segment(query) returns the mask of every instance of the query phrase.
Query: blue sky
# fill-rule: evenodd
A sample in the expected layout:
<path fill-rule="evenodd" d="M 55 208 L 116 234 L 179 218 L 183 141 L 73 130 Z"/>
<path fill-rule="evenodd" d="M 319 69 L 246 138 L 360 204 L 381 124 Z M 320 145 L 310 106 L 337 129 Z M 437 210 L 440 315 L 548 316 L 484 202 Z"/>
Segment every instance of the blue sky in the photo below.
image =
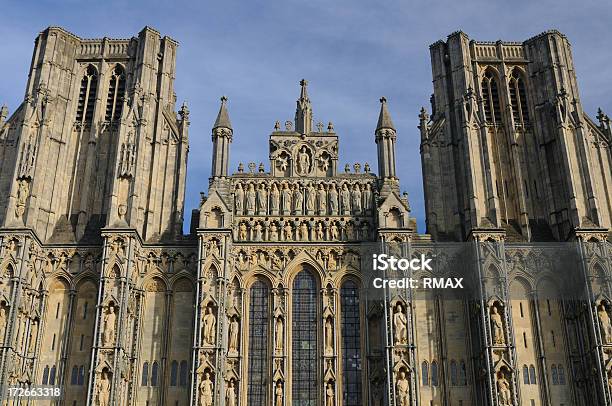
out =
<path fill-rule="evenodd" d="M 381 1 L 342 0 L 334 1 L 255 0 L 193 1 L 19 1 L 7 0 L 0 5 L 0 103 L 7 104 L 12 112 L 23 99 L 34 39 L 39 31 L 50 25 L 59 25 L 84 38 L 110 37 L 129 38 L 148 25 L 179 41 L 176 89 L 179 104 L 187 99 L 191 113 L 190 148 L 186 204 L 186 225 L 199 200 L 199 193 L 207 188 L 211 158 L 210 129 L 218 110 L 220 95 L 227 95 L 234 132 L 230 166 L 232 173 L 240 162 L 268 162 L 267 138 L 276 120 L 293 119 L 300 78 L 307 78 L 316 121 L 333 121 L 340 138 L 340 169 L 345 163 L 368 162 L 376 169 L 374 135 L 380 96 L 386 96 L 398 131 L 398 172 L 403 190 L 407 191 L 421 232 L 425 232 L 417 115 L 421 105 L 428 106 L 432 88 L 428 45 L 460 28 L 473 39 L 521 41 L 548 29 L 557 28 L 568 36 L 571 42 L 584 108 L 592 117 L 599 106 L 611 113 L 612 39 L 612 3 L 588 0 L 580 1 L 449 1 L 445 0 Z"/>

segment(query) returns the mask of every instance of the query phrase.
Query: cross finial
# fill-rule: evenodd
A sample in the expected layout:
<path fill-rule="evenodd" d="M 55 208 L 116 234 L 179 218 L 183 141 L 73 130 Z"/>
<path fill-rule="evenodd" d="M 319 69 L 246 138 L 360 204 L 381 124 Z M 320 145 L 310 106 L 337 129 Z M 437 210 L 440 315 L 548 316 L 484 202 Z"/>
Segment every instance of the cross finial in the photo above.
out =
<path fill-rule="evenodd" d="M 308 81 L 304 79 L 303 78 L 300 82 L 300 84 L 302 87 L 306 87 L 308 85 Z"/>
<path fill-rule="evenodd" d="M 220 99 L 222 103 L 226 103 L 228 99 L 227 96 L 226 97 L 225 95 L 220 98 Z"/>
<path fill-rule="evenodd" d="M 386 96 L 385 98 L 384 96 L 380 98 L 380 103 L 381 103 L 383 104 L 387 102 Z"/>

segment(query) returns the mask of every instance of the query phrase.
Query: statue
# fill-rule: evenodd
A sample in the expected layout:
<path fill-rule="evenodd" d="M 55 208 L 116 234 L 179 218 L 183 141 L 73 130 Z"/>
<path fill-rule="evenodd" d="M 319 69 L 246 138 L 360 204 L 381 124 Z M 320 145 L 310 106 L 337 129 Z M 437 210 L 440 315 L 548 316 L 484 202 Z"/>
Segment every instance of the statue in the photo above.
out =
<path fill-rule="evenodd" d="M 246 193 L 246 208 L 247 214 L 251 214 L 251 215 L 255 213 L 256 205 L 256 195 L 253 183 L 249 184 L 248 189 Z"/>
<path fill-rule="evenodd" d="M 326 401 L 325 405 L 328 406 L 335 406 L 334 399 L 334 390 L 332 385 L 331 382 L 327 384 L 326 395 Z"/>
<path fill-rule="evenodd" d="M 334 183 L 332 183 L 331 185 L 330 183 L 329 196 L 329 204 L 330 214 L 334 215 L 337 214 L 338 210 L 338 193 L 337 191 Z"/>
<path fill-rule="evenodd" d="M 261 241 L 263 238 L 262 230 L 262 226 L 260 222 L 257 222 L 254 228 L 255 228 L 255 241 Z"/>
<path fill-rule="evenodd" d="M 313 185 L 309 184 L 307 189 L 306 200 L 306 206 L 307 214 L 314 214 L 316 206 L 317 193 Z"/>
<path fill-rule="evenodd" d="M 350 214 L 350 192 L 346 183 L 344 183 L 341 190 L 340 195 L 340 199 L 341 213 L 344 214 Z"/>
<path fill-rule="evenodd" d="M 228 382 L 228 386 L 226 390 L 226 401 L 225 405 L 228 406 L 236 406 L 236 395 L 234 387 L 234 380 L 232 379 Z"/>
<path fill-rule="evenodd" d="M 283 390 L 281 381 L 279 380 L 277 383 L 275 391 L 275 406 L 282 406 L 283 404 Z"/>
<path fill-rule="evenodd" d="M 26 202 L 29 192 L 29 184 L 26 179 L 22 179 L 18 181 L 17 199 L 15 212 L 17 217 L 21 217 L 25 210 L 25 206 Z"/>
<path fill-rule="evenodd" d="M 498 308 L 495 304 L 492 308 L 492 312 L 490 316 L 491 321 L 493 344 L 504 344 L 505 342 L 503 323 L 501 316 L 498 312 Z"/>
<path fill-rule="evenodd" d="M 229 328 L 228 353 L 236 353 L 238 349 L 238 339 L 239 327 L 239 323 L 236 317 L 232 317 Z"/>
<path fill-rule="evenodd" d="M 363 201 L 363 210 L 367 212 L 368 211 L 372 209 L 372 195 L 371 186 L 369 183 L 365 185 L 365 188 L 362 195 Z"/>
<path fill-rule="evenodd" d="M 239 234 L 238 239 L 242 241 L 248 240 L 247 239 L 247 227 L 245 223 L 243 222 L 241 222 L 239 226 Z"/>
<path fill-rule="evenodd" d="M 348 222 L 346 225 L 346 236 L 347 240 L 354 240 L 355 238 L 355 232 L 354 227 L 352 222 Z"/>
<path fill-rule="evenodd" d="M 110 390 L 110 381 L 108 378 L 108 373 L 105 368 L 100 375 L 100 379 L 98 379 L 97 384 L 97 393 L 98 401 L 97 406 L 109 406 Z"/>
<path fill-rule="evenodd" d="M 288 184 L 285 183 L 283 187 L 282 194 L 282 206 L 283 214 L 290 214 L 291 212 L 291 208 L 292 192 Z"/>
<path fill-rule="evenodd" d="M 299 185 L 295 185 L 294 187 L 293 194 L 293 210 L 294 214 L 302 214 L 302 208 L 303 198 Z"/>
<path fill-rule="evenodd" d="M 321 222 L 318 222 L 316 228 L 316 240 L 319 241 L 323 241 L 324 239 L 324 231 Z"/>
<path fill-rule="evenodd" d="M 278 354 L 282 353 L 283 349 L 283 332 L 284 328 L 283 321 L 281 317 L 277 317 L 276 319 L 275 328 L 275 349 Z"/>
<path fill-rule="evenodd" d="M 326 319 L 325 326 L 325 354 L 329 354 L 329 355 L 333 354 L 333 325 L 331 316 Z"/>
<path fill-rule="evenodd" d="M 216 333 L 215 326 L 216 328 L 216 320 L 212 307 L 206 307 L 206 313 L 203 319 L 203 330 L 204 328 L 203 336 L 203 340 L 206 344 L 210 345 L 214 345 Z"/>
<path fill-rule="evenodd" d="M 207 372 L 205 372 L 204 377 L 200 384 L 199 390 L 200 394 L 200 406 L 213 406 L 213 392 L 214 386 L 210 378 L 210 374 Z"/>
<path fill-rule="evenodd" d="M 257 191 L 257 202 L 258 213 L 264 216 L 267 212 L 268 200 L 268 193 L 266 187 L 266 185 L 262 183 Z"/>
<path fill-rule="evenodd" d="M 270 196 L 270 211 L 272 215 L 278 214 L 279 210 L 279 203 L 280 193 L 277 187 L 276 183 L 273 183 L 271 187 Z"/>
<path fill-rule="evenodd" d="M 328 269 L 331 270 L 335 270 L 337 266 L 337 262 L 335 258 L 335 255 L 332 251 L 329 255 L 328 260 Z"/>
<path fill-rule="evenodd" d="M 319 212 L 320 215 L 324 215 L 327 214 L 327 193 L 325 189 L 323 184 L 321 183 L 319 186 L 317 194 L 317 200 Z"/>
<path fill-rule="evenodd" d="M 361 226 L 361 238 L 364 240 L 366 240 L 370 238 L 370 233 L 369 226 L 367 222 L 363 222 Z"/>
<path fill-rule="evenodd" d="M 308 226 L 306 222 L 302 222 L 300 225 L 299 231 L 300 235 L 300 240 L 303 241 L 307 241 L 309 240 L 308 231 Z"/>
<path fill-rule="evenodd" d="M 240 216 L 243 212 L 244 198 L 244 191 L 241 184 L 239 182 L 236 187 L 235 194 L 235 203 L 236 213 Z"/>
<path fill-rule="evenodd" d="M 352 206 L 354 214 L 358 215 L 361 214 L 362 208 L 362 193 L 360 188 L 358 184 L 355 184 L 354 187 L 352 194 Z"/>
<path fill-rule="evenodd" d="M 508 406 L 512 405 L 512 399 L 510 387 L 509 383 L 504 374 L 500 373 L 498 377 L 497 384 L 498 393 L 499 399 L 499 406 Z"/>
<path fill-rule="evenodd" d="M 606 308 L 605 303 L 602 302 L 598 308 L 598 316 L 600 324 L 602 340 L 602 343 L 605 344 L 612 342 L 612 324 L 608 313 Z"/>
<path fill-rule="evenodd" d="M 396 307 L 396 311 L 393 317 L 394 328 L 395 332 L 395 344 L 405 344 L 407 341 L 407 316 L 403 313 L 403 309 L 402 305 L 398 303 Z"/>
<path fill-rule="evenodd" d="M 409 406 L 409 390 L 410 386 L 408 381 L 406 378 L 406 374 L 404 370 L 400 370 L 396 385 L 397 398 L 398 402 L 397 401 L 398 406 Z"/>
<path fill-rule="evenodd" d="M 38 323 L 37 319 L 33 319 L 32 322 L 30 332 L 30 337 L 29 341 L 28 350 L 29 353 L 33 353 L 34 351 L 37 337 Z M 0 321 L 0 331 L 5 331 L 3 330 L 2 329 L 2 324 Z M 0 339 L 2 335 L 0 332 Z"/>
<path fill-rule="evenodd" d="M 298 173 L 301 175 L 307 175 L 310 171 L 310 157 L 305 146 L 303 146 L 298 154 Z"/>
<path fill-rule="evenodd" d="M 284 226 L 284 237 L 286 241 L 292 241 L 293 239 L 293 233 L 291 224 L 287 221 Z"/>
<path fill-rule="evenodd" d="M 107 309 L 108 311 L 104 316 L 104 324 L 103 341 L 103 345 L 107 346 L 112 345 L 115 337 L 116 322 L 116 318 L 115 307 L 109 304 Z"/>
<path fill-rule="evenodd" d="M 271 223 L 269 233 L 269 239 L 272 241 L 277 241 L 278 239 L 278 228 L 276 224 L 277 223 Z"/>
<path fill-rule="evenodd" d="M 337 226 L 335 222 L 331 224 L 330 229 L 330 239 L 333 240 L 338 240 L 339 238 L 339 231 Z"/>
<path fill-rule="evenodd" d="M 1 305 L 0 303 L 0 339 L 3 339 L 6 332 L 7 320 L 7 311 L 3 301 Z"/>

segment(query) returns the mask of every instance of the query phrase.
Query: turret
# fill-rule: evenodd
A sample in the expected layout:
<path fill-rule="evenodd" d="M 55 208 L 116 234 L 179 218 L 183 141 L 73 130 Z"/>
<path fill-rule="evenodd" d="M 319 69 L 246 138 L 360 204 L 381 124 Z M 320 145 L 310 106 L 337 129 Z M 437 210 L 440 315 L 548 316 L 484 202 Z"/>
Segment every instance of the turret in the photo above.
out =
<path fill-rule="evenodd" d="M 301 88 L 301 92 L 300 97 L 297 101 L 297 105 L 295 117 L 295 129 L 298 133 L 303 134 L 309 134 L 312 130 L 312 108 L 310 100 L 308 96 L 307 89 L 308 82 L 303 79 L 300 82 Z"/>
<path fill-rule="evenodd" d="M 378 174 L 381 179 L 390 178 L 396 178 L 395 165 L 395 153 L 396 131 L 387 107 L 387 101 L 385 97 L 380 98 L 381 106 L 379 117 L 375 132 L 375 140 L 377 145 L 378 161 Z"/>
<path fill-rule="evenodd" d="M 213 178 L 218 177 L 226 177 L 228 173 L 229 155 L 229 146 L 232 140 L 233 132 L 227 109 L 227 97 L 223 96 L 221 99 L 221 106 L 217 117 L 212 129 L 213 154 L 212 159 L 212 171 L 211 175 Z"/>

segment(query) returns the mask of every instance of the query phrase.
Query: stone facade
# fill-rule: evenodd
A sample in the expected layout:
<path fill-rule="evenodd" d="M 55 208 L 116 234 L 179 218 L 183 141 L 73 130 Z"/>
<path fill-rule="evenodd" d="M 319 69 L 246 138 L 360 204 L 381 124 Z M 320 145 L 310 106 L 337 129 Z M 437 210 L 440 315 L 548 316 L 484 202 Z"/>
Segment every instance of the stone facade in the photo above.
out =
<path fill-rule="evenodd" d="M 229 174 L 229 154 L 234 133 L 225 96 L 212 129 L 212 172 L 207 192 L 192 215 L 190 235 L 182 235 L 189 118 L 186 104 L 176 111 L 173 87 L 177 43 L 148 27 L 132 39 L 83 39 L 53 26 L 38 36 L 24 102 L 9 118 L 5 108 L 0 111 L 0 382 L 4 386 L 51 385 L 63 388 L 62 399 L 37 401 L 36 405 L 271 405 L 276 406 L 407 405 L 577 405 L 612 404 L 611 248 L 608 239 L 611 218 L 610 123 L 601 111 L 596 124 L 581 110 L 569 45 L 563 35 L 551 31 L 522 43 L 479 43 L 458 32 L 431 46 L 434 86 L 431 117 L 423 109 L 420 124 L 428 234 L 418 234 L 406 195 L 401 195 L 395 165 L 396 130 L 384 97 L 373 137 L 377 150 L 378 175 L 366 163 L 338 168 L 340 142 L 332 123 L 315 125 L 306 81 L 302 81 L 294 121 L 276 122 L 269 138 L 269 165 L 250 163 Z M 469 277 L 477 288 L 476 296 L 443 297 L 434 291 L 372 291 L 371 253 L 382 251 L 407 257 L 429 255 L 451 272 L 462 263 L 474 264 Z M 562 299 L 562 286 L 554 270 L 568 263 L 588 290 Z M 559 254 L 577 251 L 574 263 Z M 6 398 L 5 405 L 24 404 Z"/>

